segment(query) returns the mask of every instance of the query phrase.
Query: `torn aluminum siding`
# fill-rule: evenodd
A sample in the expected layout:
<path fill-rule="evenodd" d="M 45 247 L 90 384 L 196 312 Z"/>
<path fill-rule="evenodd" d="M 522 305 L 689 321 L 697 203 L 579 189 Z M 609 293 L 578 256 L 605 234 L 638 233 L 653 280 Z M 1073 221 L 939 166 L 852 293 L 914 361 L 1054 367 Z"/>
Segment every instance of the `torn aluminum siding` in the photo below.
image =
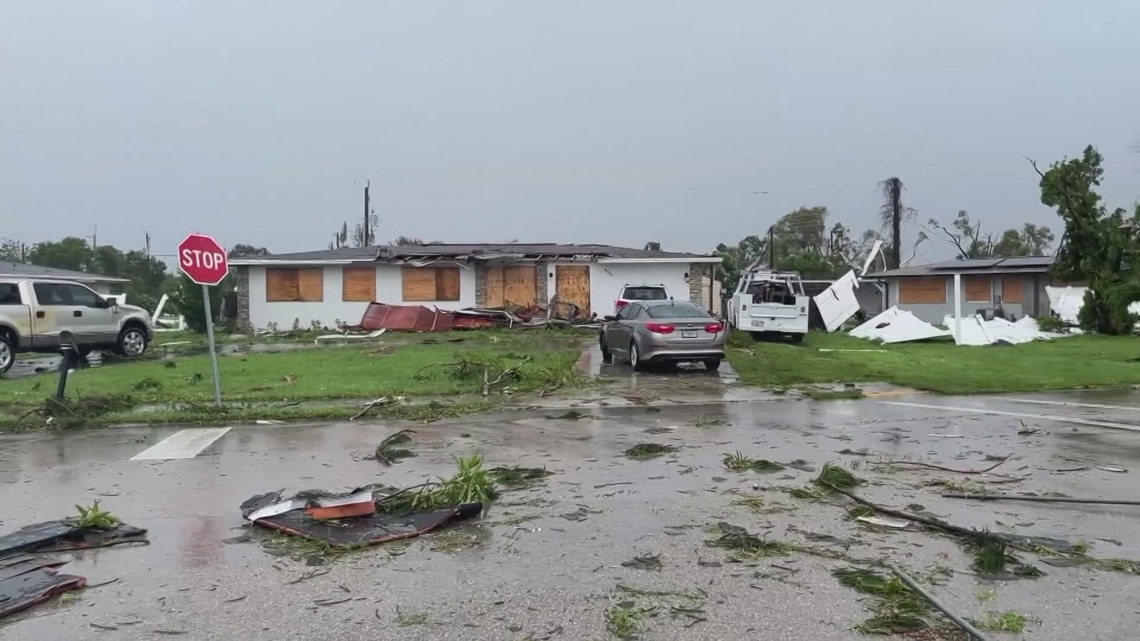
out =
<path fill-rule="evenodd" d="M 887 344 L 925 340 L 950 336 L 950 331 L 940 329 L 931 324 L 921 320 L 908 311 L 901 310 L 896 306 L 889 309 L 860 325 L 849 332 L 850 336 L 880 341 Z"/>
<path fill-rule="evenodd" d="M 943 324 L 950 328 L 961 327 L 955 339 L 956 346 L 986 346 L 1000 343 L 1011 344 L 1018 344 L 1051 339 L 1052 335 L 1040 331 L 1035 320 L 1030 317 L 1023 317 L 1014 323 L 1001 318 L 986 320 L 980 316 L 963 317 L 957 324 L 954 318 L 948 315 L 944 319 Z"/>

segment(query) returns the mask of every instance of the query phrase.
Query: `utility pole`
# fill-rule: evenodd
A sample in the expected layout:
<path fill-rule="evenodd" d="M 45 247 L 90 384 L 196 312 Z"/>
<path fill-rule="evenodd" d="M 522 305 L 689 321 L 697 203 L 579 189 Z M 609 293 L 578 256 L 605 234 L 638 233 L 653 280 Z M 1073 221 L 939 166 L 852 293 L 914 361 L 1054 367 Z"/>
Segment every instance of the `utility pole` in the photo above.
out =
<path fill-rule="evenodd" d="M 364 202 L 363 239 L 364 241 L 363 246 L 367 247 L 370 246 L 370 180 L 365 182 L 367 183 L 364 189 Z"/>
<path fill-rule="evenodd" d="M 149 232 L 145 232 L 145 252 L 148 259 L 151 257 L 151 238 Z"/>
<path fill-rule="evenodd" d="M 774 225 L 768 229 L 768 237 L 769 269 L 775 271 L 775 255 L 774 232 Z"/>
<path fill-rule="evenodd" d="M 97 244 L 97 223 L 94 227 L 94 231 L 91 238 L 92 242 L 92 250 L 97 249 L 98 245 Z"/>

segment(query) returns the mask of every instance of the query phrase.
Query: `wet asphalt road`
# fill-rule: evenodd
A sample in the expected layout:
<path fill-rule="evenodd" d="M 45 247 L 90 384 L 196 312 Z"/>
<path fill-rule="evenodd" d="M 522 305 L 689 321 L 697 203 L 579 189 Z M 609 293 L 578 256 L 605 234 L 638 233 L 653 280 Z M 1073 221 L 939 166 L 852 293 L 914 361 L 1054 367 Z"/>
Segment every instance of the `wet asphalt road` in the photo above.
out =
<path fill-rule="evenodd" d="M 627 600 L 659 610 L 646 620 L 645 639 L 755 639 L 819 641 L 861 638 L 850 627 L 869 616 L 859 594 L 839 585 L 829 572 L 844 562 L 802 554 L 738 564 L 705 545 L 705 526 L 724 520 L 781 541 L 828 547 L 818 535 L 839 537 L 853 556 L 890 559 L 918 574 L 942 565 L 955 571 L 948 584 L 931 588 L 944 602 L 968 617 L 1012 609 L 1034 617 L 1025 636 L 1039 641 L 1135 639 L 1140 616 L 1140 577 L 1082 567 L 1054 567 L 1027 556 L 1049 575 L 1035 580 L 986 581 L 970 574 L 970 557 L 952 539 L 917 531 L 873 531 L 845 520 L 844 504 L 793 499 L 776 487 L 806 484 L 815 474 L 791 469 L 773 474 L 732 474 L 720 464 L 725 451 L 778 461 L 843 462 L 871 481 L 860 494 L 900 508 L 916 503 L 958 525 L 1085 541 L 1095 557 L 1140 559 L 1140 507 L 957 501 L 941 498 L 932 480 L 987 482 L 1004 480 L 919 469 L 875 470 L 867 462 L 889 458 L 919 460 L 961 469 L 988 467 L 987 456 L 1014 456 L 994 471 L 1025 479 L 995 488 L 1007 492 L 1057 492 L 1084 497 L 1136 499 L 1140 463 L 1140 392 L 1087 392 L 995 398 L 955 398 L 885 393 L 862 401 L 761 400 L 661 406 L 616 397 L 577 403 L 584 419 L 555 419 L 561 409 L 478 417 L 417 427 L 416 456 L 387 469 L 366 458 L 379 440 L 400 426 L 380 422 L 235 427 L 188 459 L 130 460 L 181 430 L 177 428 L 121 428 L 66 434 L 0 435 L 0 531 L 73 514 L 75 504 L 98 499 L 125 522 L 150 529 L 151 545 L 79 552 L 61 571 L 112 584 L 81 591 L 77 601 L 42 606 L 0 627 L 2 639 L 291 639 L 604 639 L 606 607 Z M 282 488 L 340 490 L 375 482 L 408 486 L 452 471 L 451 456 L 479 450 L 491 465 L 545 466 L 556 474 L 531 490 L 506 493 L 484 519 L 400 545 L 376 547 L 317 566 L 270 554 L 257 542 L 225 542 L 246 532 L 237 506 L 251 495 Z M 668 606 L 699 603 L 674 596 L 632 596 L 618 591 L 619 584 L 647 590 L 698 593 L 704 620 L 689 628 L 668 614 Z M 680 445 L 675 455 L 645 462 L 628 461 L 620 452 L 641 441 Z M 627 568 L 620 563 L 644 554 L 663 554 L 659 572 Z M 760 515 L 732 502 L 743 496 L 758 496 L 774 511 Z M 647 391 L 669 389 L 668 375 L 642 377 Z"/>

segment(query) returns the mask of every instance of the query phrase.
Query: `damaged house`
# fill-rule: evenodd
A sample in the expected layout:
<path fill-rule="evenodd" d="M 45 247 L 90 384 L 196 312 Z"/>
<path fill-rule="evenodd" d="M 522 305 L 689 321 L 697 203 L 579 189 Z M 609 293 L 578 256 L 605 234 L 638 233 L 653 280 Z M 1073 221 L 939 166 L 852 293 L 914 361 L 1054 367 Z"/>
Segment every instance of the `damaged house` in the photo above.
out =
<path fill-rule="evenodd" d="M 1019 318 L 1048 316 L 1051 310 L 1048 287 L 1075 284 L 1058 282 L 1049 272 L 1054 260 L 1052 256 L 952 260 L 917 266 L 910 266 L 866 274 L 865 279 L 879 281 L 886 285 L 886 307 L 896 306 L 929 323 L 941 324 L 946 316 L 954 314 L 954 274 L 960 274 L 962 297 L 962 314 L 968 317 L 987 309 L 1000 309 L 1005 316 Z"/>
<path fill-rule="evenodd" d="M 611 314 L 621 287 L 626 284 L 663 284 L 675 299 L 692 301 L 719 313 L 719 291 L 710 280 L 721 258 L 717 256 L 627 248 L 590 244 L 457 244 L 433 243 L 418 245 L 382 246 L 337 249 L 232 259 L 230 263 L 236 281 L 238 326 L 260 329 L 275 325 L 283 330 L 297 323 L 306 328 L 315 322 L 329 328 L 358 322 L 372 301 L 396 305 L 419 305 L 446 311 L 475 307 L 547 307 L 554 301 L 574 304 L 579 318 Z"/>

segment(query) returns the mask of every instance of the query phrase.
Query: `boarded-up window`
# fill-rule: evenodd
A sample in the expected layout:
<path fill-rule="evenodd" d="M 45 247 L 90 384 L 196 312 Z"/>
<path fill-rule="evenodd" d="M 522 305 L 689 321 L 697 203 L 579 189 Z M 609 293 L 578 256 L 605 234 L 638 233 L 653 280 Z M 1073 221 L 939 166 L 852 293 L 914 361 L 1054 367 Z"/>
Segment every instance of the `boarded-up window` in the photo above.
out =
<path fill-rule="evenodd" d="M 267 268 L 266 273 L 266 302 L 323 302 L 323 268 Z"/>
<path fill-rule="evenodd" d="M 366 267 L 344 267 L 342 275 L 342 300 L 348 302 L 370 302 L 375 299 L 376 281 L 376 269 L 370 265 Z"/>
<path fill-rule="evenodd" d="M 521 266 L 505 267 L 503 272 L 504 290 L 504 304 L 509 305 L 515 305 L 523 307 L 530 307 L 535 305 L 537 299 L 536 278 L 536 266 Z"/>
<path fill-rule="evenodd" d="M 500 266 L 488 267 L 485 274 L 485 293 L 486 299 L 484 304 L 488 307 L 497 308 L 504 306 L 504 269 Z"/>
<path fill-rule="evenodd" d="M 402 295 L 403 301 L 421 302 L 430 301 L 460 301 L 460 273 L 458 267 L 403 267 L 402 272 Z"/>
<path fill-rule="evenodd" d="M 899 280 L 899 292 L 898 303 L 903 304 L 946 304 L 946 279 L 942 277 L 927 277 L 925 278 L 903 278 Z"/>
<path fill-rule="evenodd" d="M 1005 303 L 1014 303 L 1019 304 L 1024 302 L 1024 289 L 1023 291 L 1024 280 L 1022 277 L 1014 276 L 1005 276 L 1002 280 L 1002 301 Z"/>
<path fill-rule="evenodd" d="M 962 277 L 962 284 L 964 299 L 967 302 L 990 302 L 992 299 L 992 284 L 990 276 L 978 275 L 966 275 Z"/>
<path fill-rule="evenodd" d="M 588 317 L 590 312 L 590 287 L 589 266 L 583 265 L 568 266 L 561 265 L 556 267 L 556 293 L 561 301 L 577 305 L 580 315 Z"/>

